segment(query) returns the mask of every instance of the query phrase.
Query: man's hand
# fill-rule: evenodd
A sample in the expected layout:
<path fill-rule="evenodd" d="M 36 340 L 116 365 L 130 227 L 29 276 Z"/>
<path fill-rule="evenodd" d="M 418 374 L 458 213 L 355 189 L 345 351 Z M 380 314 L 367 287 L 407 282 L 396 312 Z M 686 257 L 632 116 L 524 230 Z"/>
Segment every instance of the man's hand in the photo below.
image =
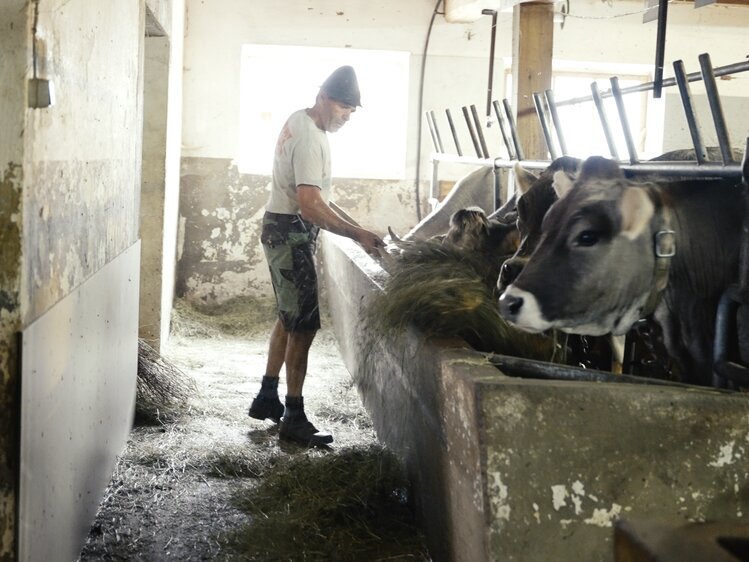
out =
<path fill-rule="evenodd" d="M 359 231 L 354 239 L 358 242 L 369 255 L 376 258 L 381 258 L 380 249 L 385 247 L 384 241 L 378 236 L 372 232 L 360 228 Z"/>

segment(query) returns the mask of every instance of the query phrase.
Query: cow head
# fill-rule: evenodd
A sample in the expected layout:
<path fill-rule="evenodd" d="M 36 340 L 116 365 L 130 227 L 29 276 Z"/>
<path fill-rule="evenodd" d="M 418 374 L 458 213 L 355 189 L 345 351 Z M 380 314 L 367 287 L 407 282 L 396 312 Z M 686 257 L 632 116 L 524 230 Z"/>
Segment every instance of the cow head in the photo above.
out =
<path fill-rule="evenodd" d="M 624 334 L 640 316 L 651 291 L 654 275 L 653 237 L 651 223 L 655 213 L 655 207 L 648 188 L 628 182 L 616 162 L 599 157 L 592 157 L 585 161 L 576 180 L 559 170 L 554 175 L 554 188 L 560 200 L 551 207 L 543 220 L 541 235 L 537 247 L 521 273 L 500 297 L 500 313 L 506 319 L 526 331 L 539 332 L 554 328 L 571 333 L 598 335 L 609 333 Z"/>
<path fill-rule="evenodd" d="M 517 227 L 520 239 L 519 246 L 513 257 L 503 263 L 497 283 L 500 293 L 504 291 L 514 280 L 522 270 L 529 257 L 538 244 L 541 233 L 541 228 L 543 217 L 551 206 L 558 198 L 553 186 L 554 172 L 563 171 L 572 176 L 576 173 L 581 161 L 567 156 L 555 159 L 538 177 L 523 168 L 520 164 L 516 164 L 514 169 L 516 186 L 516 199 Z"/>

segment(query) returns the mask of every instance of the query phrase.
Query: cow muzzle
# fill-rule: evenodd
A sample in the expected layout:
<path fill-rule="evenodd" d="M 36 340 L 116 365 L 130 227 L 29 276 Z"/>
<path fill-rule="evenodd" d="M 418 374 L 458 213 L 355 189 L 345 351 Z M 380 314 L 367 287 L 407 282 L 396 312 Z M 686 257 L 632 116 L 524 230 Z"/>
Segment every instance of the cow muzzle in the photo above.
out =
<path fill-rule="evenodd" d="M 550 328 L 551 324 L 545 319 L 541 313 L 538 302 L 534 295 L 511 284 L 502 294 L 499 299 L 499 311 L 501 316 L 506 320 L 523 330 L 531 332 L 542 332 Z"/>

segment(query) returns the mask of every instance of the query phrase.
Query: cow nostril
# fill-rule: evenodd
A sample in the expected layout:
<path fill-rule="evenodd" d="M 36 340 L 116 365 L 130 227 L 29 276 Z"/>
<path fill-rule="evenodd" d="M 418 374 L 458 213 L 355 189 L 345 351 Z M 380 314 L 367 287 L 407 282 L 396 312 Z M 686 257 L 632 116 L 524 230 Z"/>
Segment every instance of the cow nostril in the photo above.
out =
<path fill-rule="evenodd" d="M 505 292 L 500 298 L 500 310 L 511 316 L 517 316 L 524 302 L 522 297 L 508 295 Z"/>
<path fill-rule="evenodd" d="M 508 305 L 509 310 L 511 314 L 516 315 L 520 310 L 523 304 L 523 298 L 519 297 L 513 297 L 512 301 Z"/>

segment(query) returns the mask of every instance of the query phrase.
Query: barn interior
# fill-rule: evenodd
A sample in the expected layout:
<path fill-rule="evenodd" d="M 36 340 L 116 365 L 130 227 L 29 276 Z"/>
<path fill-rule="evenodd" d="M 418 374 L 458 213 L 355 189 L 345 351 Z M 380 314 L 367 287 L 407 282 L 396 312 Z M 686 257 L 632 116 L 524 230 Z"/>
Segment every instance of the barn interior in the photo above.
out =
<path fill-rule="evenodd" d="M 0 6 L 0 166 L 0 370 L 0 560 L 76 560 L 133 423 L 139 339 L 158 351 L 168 344 L 175 299 L 217 308 L 238 297 L 267 300 L 274 294 L 260 244 L 260 224 L 267 198 L 272 146 L 288 113 L 312 103 L 323 78 L 342 63 L 357 68 L 363 103 L 344 130 L 331 136 L 335 203 L 378 235 L 407 232 L 423 220 L 469 171 L 502 163 L 490 188 L 494 206 L 514 193 L 512 162 L 522 160 L 540 170 L 561 148 L 547 143 L 532 94 L 551 90 L 560 108 L 568 154 L 613 156 L 594 104 L 585 101 L 577 113 L 565 113 L 563 101 L 591 95 L 591 81 L 607 91 L 614 75 L 625 89 L 674 77 L 673 62 L 682 61 L 687 73 L 699 73 L 706 53 L 716 78 L 724 127 L 717 127 L 705 80 L 691 83 L 691 97 L 704 145 L 744 151 L 749 134 L 748 1 L 470 0 L 297 1 L 181 0 L 5 0 Z M 745 468 L 749 405 L 741 392 L 674 385 L 622 385 L 612 381 L 543 381 L 504 374 L 462 341 L 434 342 L 415 329 L 394 340 L 379 339 L 373 357 L 360 305 L 381 289 L 384 268 L 346 240 L 323 235 L 321 253 L 325 294 L 342 354 L 383 443 L 399 454 L 413 478 L 420 518 L 433 560 L 614 560 L 614 523 L 631 518 L 621 535 L 648 539 L 662 527 L 639 528 L 641 520 L 656 519 L 675 525 L 716 520 L 731 526 L 735 538 L 749 511 L 749 481 Z M 672 79 L 657 98 L 651 89 L 626 94 L 631 139 L 612 126 L 619 158 L 625 165 L 695 145 L 682 98 Z M 499 109 L 505 100 L 518 142 L 504 142 Z M 742 172 L 740 159 L 712 162 L 734 178 Z M 617 109 L 612 95 L 606 98 L 613 124 Z"/>

